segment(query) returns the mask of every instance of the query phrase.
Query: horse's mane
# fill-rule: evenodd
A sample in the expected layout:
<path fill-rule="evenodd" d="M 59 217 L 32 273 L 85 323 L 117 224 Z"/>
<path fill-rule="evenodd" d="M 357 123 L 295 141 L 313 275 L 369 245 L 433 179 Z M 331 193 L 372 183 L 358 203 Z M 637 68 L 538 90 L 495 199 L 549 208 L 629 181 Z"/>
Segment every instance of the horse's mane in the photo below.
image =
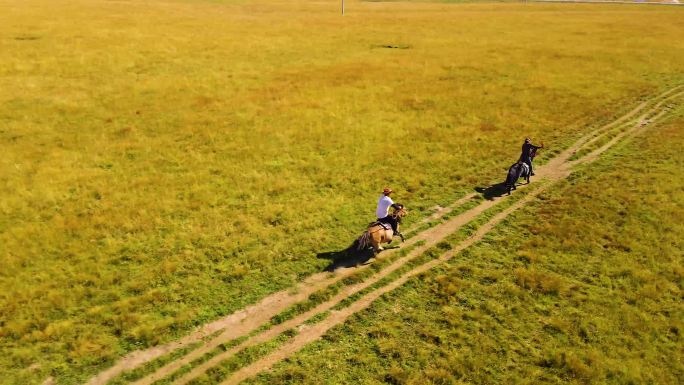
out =
<path fill-rule="evenodd" d="M 391 215 L 397 222 L 397 223 L 401 223 L 402 217 L 401 213 L 403 212 L 404 214 L 406 213 L 404 205 L 400 203 L 396 203 L 391 206 L 394 210 Z"/>

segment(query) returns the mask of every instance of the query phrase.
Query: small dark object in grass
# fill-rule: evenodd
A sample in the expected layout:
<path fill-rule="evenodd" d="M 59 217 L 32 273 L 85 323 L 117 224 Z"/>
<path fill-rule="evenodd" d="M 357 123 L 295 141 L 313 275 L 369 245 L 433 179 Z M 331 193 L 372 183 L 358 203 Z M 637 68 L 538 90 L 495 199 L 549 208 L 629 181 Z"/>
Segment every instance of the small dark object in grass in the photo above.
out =
<path fill-rule="evenodd" d="M 372 48 L 378 48 L 397 49 L 407 49 L 411 48 L 411 46 L 406 44 L 379 44 L 377 45 L 373 45 Z"/>
<path fill-rule="evenodd" d="M 39 36 L 29 35 L 20 35 L 14 37 L 14 40 L 24 41 L 28 41 L 37 40 L 41 38 Z"/>

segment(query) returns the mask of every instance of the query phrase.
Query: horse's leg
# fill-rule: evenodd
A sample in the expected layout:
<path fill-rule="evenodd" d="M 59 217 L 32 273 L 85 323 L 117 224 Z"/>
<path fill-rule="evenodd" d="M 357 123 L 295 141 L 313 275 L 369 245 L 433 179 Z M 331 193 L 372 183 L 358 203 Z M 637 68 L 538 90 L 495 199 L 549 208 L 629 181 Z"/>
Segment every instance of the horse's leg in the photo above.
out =
<path fill-rule="evenodd" d="M 376 254 L 384 249 L 381 245 L 382 238 L 381 240 L 381 238 L 380 231 L 375 231 L 371 236 L 371 242 L 373 247 L 374 253 L 375 254 Z"/>

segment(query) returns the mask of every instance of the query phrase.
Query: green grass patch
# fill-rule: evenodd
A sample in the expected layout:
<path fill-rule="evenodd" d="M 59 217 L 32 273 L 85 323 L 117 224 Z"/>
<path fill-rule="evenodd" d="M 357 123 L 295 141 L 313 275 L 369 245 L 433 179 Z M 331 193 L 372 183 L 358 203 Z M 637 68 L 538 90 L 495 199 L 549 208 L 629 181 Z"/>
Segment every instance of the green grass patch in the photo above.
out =
<path fill-rule="evenodd" d="M 189 382 L 190 385 L 207 385 L 220 383 L 232 373 L 252 363 L 271 352 L 280 347 L 291 338 L 297 335 L 296 331 L 292 329 L 283 333 L 279 336 L 271 341 L 246 348 L 235 355 L 221 362 L 220 365 L 210 369 L 205 373 Z"/>
<path fill-rule="evenodd" d="M 539 165 L 598 122 L 684 80 L 684 51 L 680 35 L 681 10 L 677 7 L 628 7 L 533 4 L 500 4 L 356 3 L 343 19 L 328 3 L 270 1 L 71 2 L 63 0 L 13 2 L 0 13 L 0 34 L 5 55 L 0 55 L 0 261 L 0 370 L 7 385 L 40 384 L 50 375 L 61 385 L 81 384 L 128 353 L 171 341 L 323 270 L 329 261 L 317 257 L 323 251 L 344 249 L 371 222 L 378 193 L 388 185 L 413 214 L 405 225 L 419 222 L 437 205 L 445 206 L 479 186 L 502 180 L 507 166 L 518 157 L 523 137 L 543 140 L 550 150 L 540 154 Z M 409 49 L 372 48 L 377 45 L 405 46 Z"/>
<path fill-rule="evenodd" d="M 684 110 L 680 108 L 671 119 L 648 129 L 647 133 L 607 151 L 598 161 L 582 167 L 568 179 L 553 185 L 529 204 L 509 216 L 486 237 L 451 260 L 377 300 L 371 307 L 361 312 L 268 373 L 263 373 L 245 383 L 374 383 L 417 384 L 432 383 L 598 383 L 613 384 L 642 383 L 677 384 L 684 370 L 681 362 L 673 358 L 679 356 L 684 308 L 680 300 L 684 273 L 681 268 L 684 233 L 684 175 L 679 170 L 684 158 L 679 148 L 684 144 Z M 627 177 L 646 166 L 649 170 L 649 179 Z"/>
<path fill-rule="evenodd" d="M 135 381 L 155 371 L 168 363 L 184 356 L 194 350 L 200 345 L 198 342 L 187 347 L 180 349 L 147 363 L 140 367 L 130 371 L 125 372 L 108 382 L 107 385 L 124 385 Z"/>

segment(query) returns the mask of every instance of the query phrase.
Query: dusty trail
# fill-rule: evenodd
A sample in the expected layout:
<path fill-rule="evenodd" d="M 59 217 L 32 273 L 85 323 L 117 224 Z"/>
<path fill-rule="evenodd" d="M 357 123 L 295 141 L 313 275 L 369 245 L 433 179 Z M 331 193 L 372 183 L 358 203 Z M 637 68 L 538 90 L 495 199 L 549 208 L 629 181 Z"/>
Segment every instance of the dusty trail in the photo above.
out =
<path fill-rule="evenodd" d="M 495 205 L 500 201 L 485 201 L 479 206 L 482 210 L 470 210 L 444 223 L 435 226 L 417 235 L 406 242 L 404 247 L 411 246 L 421 241 L 424 243 L 361 283 L 347 286 L 331 299 L 300 315 L 290 320 L 275 326 L 243 342 L 194 369 L 187 375 L 174 383 L 183 384 L 227 357 L 245 348 L 271 339 L 284 331 L 300 324 L 315 315 L 328 310 L 346 298 L 365 289 L 379 281 L 441 241 L 445 237 L 471 221 L 482 211 Z M 202 346 L 183 357 L 171 362 L 149 375 L 133 383 L 133 385 L 148 385 L 171 374 L 222 344 L 247 334 L 270 320 L 276 313 L 262 311 L 257 313 L 259 317 L 250 317 L 248 325 L 244 323 L 225 331 Z M 451 205 L 432 215 L 418 225 L 430 220 L 439 219 L 477 194 L 468 194 Z M 290 297 L 295 303 L 306 299 L 314 290 L 308 291 Z M 333 283 L 355 270 L 347 268 L 345 272 L 339 273 Z M 317 285 L 316 290 L 329 286 Z M 383 253 L 385 257 L 390 253 Z M 391 249 L 387 251 L 397 252 Z"/>
<path fill-rule="evenodd" d="M 639 117 L 636 123 L 632 127 L 617 134 L 602 146 L 586 155 L 582 158 L 568 163 L 569 168 L 578 163 L 584 163 L 593 161 L 598 158 L 598 156 L 610 148 L 625 137 L 633 135 L 648 125 L 655 122 L 673 108 L 669 105 L 663 106 L 665 103 L 684 95 L 684 91 L 680 91 L 669 96 L 661 100 L 651 109 Z M 677 87 L 676 89 L 681 89 L 681 87 Z"/>
<path fill-rule="evenodd" d="M 480 240 L 495 226 L 512 213 L 530 201 L 557 181 L 570 175 L 573 166 L 590 163 L 596 160 L 599 154 L 610 148 L 626 137 L 631 136 L 646 128 L 647 125 L 655 122 L 669 111 L 669 107 L 661 108 L 665 102 L 684 95 L 683 91 L 664 98 L 640 116 L 634 124 L 626 125 L 626 129 L 617 135 L 599 149 L 575 161 L 568 161 L 576 147 L 582 146 L 580 141 L 559 156 L 559 162 L 540 167 L 538 175 L 546 177 L 550 182 L 532 191 L 519 201 L 497 214 L 484 225 L 479 228 L 476 233 L 439 258 L 428 262 L 416 267 L 390 283 L 369 293 L 346 308 L 338 311 L 334 311 L 324 320 L 311 326 L 302 324 L 299 328 L 301 332 L 280 348 L 248 366 L 241 368 L 220 384 L 222 385 L 237 384 L 242 381 L 270 368 L 276 363 L 292 355 L 309 343 L 315 341 L 333 327 L 342 323 L 350 316 L 366 308 L 382 295 L 393 290 L 402 285 L 411 278 L 423 273 L 436 266 L 452 258 L 461 251 Z M 633 114 L 644 108 L 642 107 L 629 112 Z M 216 363 L 221 362 L 217 358 Z"/>
<path fill-rule="evenodd" d="M 206 339 L 213 334 L 219 332 L 218 336 L 210 339 L 201 346 L 187 355 L 161 368 L 156 372 L 137 381 L 136 385 L 150 384 L 186 364 L 200 357 L 223 343 L 247 335 L 266 323 L 273 317 L 293 305 L 307 299 L 312 293 L 328 287 L 355 272 L 356 268 L 339 268 L 334 273 L 325 272 L 314 274 L 304 280 L 293 288 L 274 293 L 266 297 L 257 303 L 218 320 L 205 325 L 198 330 L 179 340 L 147 349 L 130 353 L 122 358 L 113 366 L 91 378 L 85 385 L 104 385 L 123 372 L 132 370 L 160 357 Z M 472 193 L 461 198 L 449 206 L 441 208 L 404 232 L 409 233 L 421 225 L 433 220 L 437 220 L 463 204 L 477 194 Z M 404 247 L 409 247 L 422 239 L 413 236 L 404 243 Z M 397 252 L 397 249 L 387 249 L 379 258 L 386 258 Z"/>
<path fill-rule="evenodd" d="M 379 272 L 362 282 L 344 287 L 332 298 L 320 304 L 314 308 L 290 320 L 275 326 L 210 359 L 206 362 L 198 366 L 181 378 L 174 382 L 175 385 L 184 385 L 192 379 L 229 357 L 245 348 L 270 340 L 285 331 L 299 326 L 311 317 L 329 310 L 347 298 L 373 285 L 394 272 L 411 260 L 422 254 L 443 239 L 474 219 L 483 211 L 497 204 L 500 201 L 485 201 L 479 206 L 482 210 L 470 210 L 442 224 L 436 226 L 429 232 L 421 233 L 417 238 L 426 242 L 422 245 L 417 247 L 405 256 L 397 260 Z M 158 379 L 164 377 L 182 366 L 178 364 L 172 363 L 148 377 Z M 148 379 L 143 379 L 133 385 L 149 384 Z M 190 362 L 186 360 L 179 360 L 186 364 Z"/>
<path fill-rule="evenodd" d="M 610 134 L 611 130 L 618 127 L 628 121 L 647 106 L 653 100 L 648 100 L 641 103 L 634 109 L 630 111 L 625 115 L 615 121 L 600 128 L 590 134 L 594 136 L 577 149 L 578 151 L 591 145 L 601 139 Z M 658 104 L 658 106 L 663 102 L 671 99 L 673 94 L 681 90 L 684 86 L 677 86 L 659 95 L 661 103 Z"/>
<path fill-rule="evenodd" d="M 446 254 L 438 258 L 414 268 L 389 284 L 369 293 L 361 299 L 340 311 L 334 311 L 324 320 L 311 326 L 303 324 L 299 329 L 299 333 L 290 341 L 274 352 L 248 366 L 237 371 L 220 385 L 237 384 L 242 381 L 270 368 L 276 363 L 292 355 L 309 343 L 318 339 L 333 327 L 342 323 L 352 315 L 365 309 L 381 296 L 397 288 L 405 283 L 411 278 L 423 273 L 436 266 L 450 259 L 461 251 L 479 240 L 495 226 L 511 213 L 530 201 L 549 186 L 548 185 L 533 191 L 516 203 L 495 216 L 474 234 Z"/>
<path fill-rule="evenodd" d="M 302 331 L 282 348 L 258 361 L 234 373 L 225 383 L 234 383 L 240 378 L 246 378 L 271 366 L 282 355 L 286 356 L 299 349 L 305 344 L 316 339 L 331 327 L 343 321 L 350 315 L 364 308 L 380 295 L 398 286 L 412 276 L 437 264 L 481 238 L 485 233 L 480 232 L 492 227 L 510 213 L 537 195 L 543 189 L 538 189 L 493 218 L 472 237 L 441 258 L 415 268 L 390 284 L 371 292 L 347 308 L 332 313 L 329 317 L 312 327 L 302 326 L 303 322 L 320 313 L 329 310 L 343 300 L 381 280 L 472 220 L 483 212 L 499 203 L 502 199 L 484 201 L 474 208 L 418 234 L 407 241 L 406 246 L 414 245 L 420 241 L 424 243 L 361 283 L 344 287 L 336 296 L 312 309 L 288 321 L 270 328 L 198 366 L 174 383 L 184 384 L 244 348 L 270 340 L 286 330 L 299 326 Z M 289 307 L 308 298 L 310 294 L 330 286 L 358 269 L 340 269 L 333 273 L 320 273 L 312 275 L 296 286 L 295 291 L 290 290 L 278 292 L 268 296 L 256 304 L 207 325 L 178 341 L 142 351 L 134 352 L 124 357 L 112 367 L 92 378 L 86 385 L 103 385 L 124 371 L 131 370 L 159 357 L 194 343 L 209 339 L 200 347 L 137 381 L 134 385 L 146 385 L 168 376 L 222 344 L 247 335 L 268 322 L 271 318 Z M 631 135 L 666 112 L 660 108 L 665 102 L 682 95 L 681 87 L 675 87 L 642 103 L 618 119 L 587 134 L 545 165 L 537 168 L 538 176 L 552 181 L 568 176 L 573 165 L 591 161 L 627 135 Z M 575 161 L 569 161 L 570 157 L 581 148 L 588 145 L 617 127 L 629 124 L 634 116 L 646 109 L 638 119 L 637 124 L 622 132 L 600 148 Z M 421 221 L 415 227 L 432 220 L 439 219 L 475 196 L 477 194 L 468 194 L 448 207 L 442 209 Z M 397 251 L 389 250 L 380 255 L 382 259 Z M 217 332 L 221 333 L 210 339 L 206 338 Z"/>

